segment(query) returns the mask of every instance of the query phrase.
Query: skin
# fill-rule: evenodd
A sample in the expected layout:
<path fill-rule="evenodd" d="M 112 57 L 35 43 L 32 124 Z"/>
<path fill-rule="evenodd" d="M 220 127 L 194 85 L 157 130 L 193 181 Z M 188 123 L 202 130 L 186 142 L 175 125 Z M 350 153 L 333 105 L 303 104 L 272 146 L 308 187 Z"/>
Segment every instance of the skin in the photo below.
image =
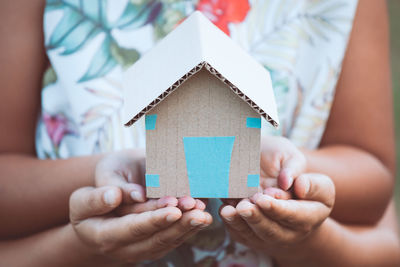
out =
<path fill-rule="evenodd" d="M 197 231 L 211 223 L 211 219 L 200 202 L 189 198 L 142 202 L 128 211 L 116 209 L 122 200 L 127 201 L 134 189 L 112 184 L 117 181 L 109 177 L 110 185 L 94 188 L 97 165 L 105 157 L 99 156 L 41 161 L 35 158 L 34 139 L 36 120 L 40 107 L 40 81 L 46 62 L 43 44 L 42 21 L 44 1 L 37 0 L 27 1 L 0 1 L 0 16 L 3 22 L 0 28 L 0 35 L 8 37 L 0 39 L 0 85 L 0 99 L 7 99 L 0 107 L 0 128 L 8 130 L 0 132 L 0 170 L 1 174 L 0 215 L 0 235 L 5 241 L 0 242 L 0 264 L 7 266 L 85 266 L 118 265 L 122 263 L 139 261 L 146 257 L 159 257 Z M 385 206 L 390 198 L 394 167 L 392 124 L 387 42 L 387 18 L 384 1 L 361 0 L 359 8 L 328 125 L 319 150 L 304 152 L 307 173 L 316 171 L 328 174 L 337 188 L 332 217 L 328 217 L 333 185 L 326 176 L 306 174 L 302 176 L 291 175 L 295 195 L 299 200 L 280 199 L 301 208 L 301 204 L 312 204 L 318 211 L 307 223 L 313 227 L 299 228 L 304 222 L 298 212 L 290 215 L 290 204 L 284 204 L 285 209 L 269 210 L 264 206 L 276 202 L 264 196 L 243 201 L 236 205 L 226 205 L 228 215 L 221 209 L 221 214 L 234 237 L 236 223 L 228 223 L 227 217 L 236 217 L 242 226 L 249 227 L 248 234 L 255 233 L 255 237 L 280 247 L 287 252 L 286 258 L 264 246 L 265 253 L 273 256 L 281 266 L 306 265 L 396 266 L 400 262 L 394 210 L 392 203 L 385 211 Z M 292 239 L 285 237 L 282 231 L 275 231 L 283 235 L 268 236 L 269 222 L 278 228 L 288 217 L 293 225 L 285 225 L 293 231 Z M 278 173 L 283 187 L 292 186 L 289 175 Z M 130 236 L 118 231 L 128 220 L 133 230 Z M 122 237 L 112 241 L 113 247 L 104 247 L 105 240 L 109 241 L 110 234 Z M 318 194 L 302 194 L 308 183 Z M 168 215 L 176 216 L 176 221 L 167 226 L 165 221 Z M 153 212 L 146 223 L 140 223 L 145 212 Z M 362 210 L 372 211 L 371 217 L 363 217 Z M 73 191 L 69 206 L 71 223 L 68 223 L 68 200 Z M 151 220 L 157 220 L 158 229 L 152 228 Z M 113 211 L 121 213 L 122 217 L 112 217 Z M 159 253 L 143 254 L 145 250 Z M 336 168 L 341 159 L 343 167 Z M 194 230 L 192 220 L 198 222 Z M 361 222 L 352 226 L 345 223 Z M 175 232 L 184 233 L 176 238 Z M 363 190 L 353 190 L 361 185 Z M 118 181 L 128 178 L 122 175 Z M 360 208 L 354 204 L 366 205 Z M 244 216 L 250 210 L 251 216 Z M 135 236 L 139 230 L 141 237 Z M 130 201 L 139 201 L 140 197 Z M 22 251 L 26 257 L 20 257 Z"/>

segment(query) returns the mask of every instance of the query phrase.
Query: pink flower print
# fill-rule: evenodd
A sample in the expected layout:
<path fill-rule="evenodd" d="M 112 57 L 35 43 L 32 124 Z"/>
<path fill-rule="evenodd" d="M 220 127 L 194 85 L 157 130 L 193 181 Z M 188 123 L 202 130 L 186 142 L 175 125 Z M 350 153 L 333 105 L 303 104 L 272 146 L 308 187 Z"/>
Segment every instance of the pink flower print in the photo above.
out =
<path fill-rule="evenodd" d="M 71 124 L 68 120 L 66 116 L 62 114 L 58 114 L 52 115 L 45 113 L 43 115 L 43 119 L 46 129 L 47 132 L 54 146 L 59 147 L 60 144 L 65 135 L 74 134 L 76 134 L 76 132 L 72 130 L 70 126 Z"/>

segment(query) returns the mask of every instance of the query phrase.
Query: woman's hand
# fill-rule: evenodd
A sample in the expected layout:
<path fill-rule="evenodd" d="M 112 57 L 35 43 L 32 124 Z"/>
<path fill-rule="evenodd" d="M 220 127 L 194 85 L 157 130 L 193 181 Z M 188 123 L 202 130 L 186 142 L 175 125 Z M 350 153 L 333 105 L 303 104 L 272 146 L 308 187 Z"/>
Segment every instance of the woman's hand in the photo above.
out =
<path fill-rule="evenodd" d="M 226 205 L 222 206 L 220 210 L 220 215 L 225 223 L 230 234 L 235 240 L 248 246 L 255 249 L 261 250 L 272 256 L 277 256 L 288 248 L 295 247 L 298 243 L 306 238 L 311 238 L 312 235 L 329 215 L 333 207 L 335 196 L 335 190 L 334 185 L 330 178 L 324 175 L 318 174 L 303 174 L 296 179 L 293 184 L 294 193 L 298 199 L 276 199 L 265 194 L 256 194 L 251 200 L 245 199 L 239 202 L 236 206 Z"/>
<path fill-rule="evenodd" d="M 194 209 L 183 213 L 178 207 L 161 207 L 157 205 L 159 202 L 152 202 L 153 205 L 147 205 L 148 210 L 142 210 L 138 213 L 133 213 L 120 217 L 114 217 L 111 213 L 121 202 L 123 197 L 121 189 L 115 186 L 104 186 L 106 187 L 94 188 L 88 187 L 79 189 L 72 194 L 70 200 L 70 217 L 71 223 L 79 239 L 90 248 L 94 254 L 103 255 L 115 261 L 123 263 L 132 263 L 147 260 L 154 260 L 160 258 L 173 249 L 177 247 L 188 238 L 193 235 L 201 229 L 211 224 L 212 218 L 210 214 L 198 209 Z"/>
<path fill-rule="evenodd" d="M 266 136 L 261 138 L 261 159 L 260 163 L 261 165 L 261 185 L 263 189 L 269 188 L 273 188 L 278 186 L 285 191 L 289 189 L 292 185 L 294 180 L 302 173 L 306 170 L 306 159 L 302 152 L 288 139 L 280 136 Z M 273 191 L 267 193 L 273 193 Z"/>

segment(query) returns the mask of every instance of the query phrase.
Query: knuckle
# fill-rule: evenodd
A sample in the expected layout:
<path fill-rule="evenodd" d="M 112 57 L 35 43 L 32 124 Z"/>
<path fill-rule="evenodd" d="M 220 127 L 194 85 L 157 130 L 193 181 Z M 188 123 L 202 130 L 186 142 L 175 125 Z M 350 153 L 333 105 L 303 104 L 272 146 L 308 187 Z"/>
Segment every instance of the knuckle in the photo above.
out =
<path fill-rule="evenodd" d="M 163 237 L 159 235 L 154 235 L 152 239 L 152 243 L 154 248 L 158 248 L 161 249 L 167 247 L 171 245 L 171 242 L 169 242 Z"/>
<path fill-rule="evenodd" d="M 264 229 L 266 230 L 262 233 L 261 238 L 261 239 L 266 240 L 274 239 L 276 235 L 275 232 L 271 229 Z"/>
<path fill-rule="evenodd" d="M 258 225 L 262 223 L 263 220 L 262 215 L 259 214 L 259 215 L 251 217 L 250 219 L 249 217 L 249 222 L 254 225 Z"/>
<path fill-rule="evenodd" d="M 298 227 L 302 227 L 302 223 L 298 221 L 295 215 L 288 215 L 288 216 L 284 218 L 284 223 L 285 221 L 287 225 L 293 227 L 297 228 Z"/>
<path fill-rule="evenodd" d="M 139 224 L 133 224 L 129 226 L 129 234 L 130 232 L 132 236 L 138 238 L 142 237 L 146 235 L 146 232 L 143 225 Z"/>

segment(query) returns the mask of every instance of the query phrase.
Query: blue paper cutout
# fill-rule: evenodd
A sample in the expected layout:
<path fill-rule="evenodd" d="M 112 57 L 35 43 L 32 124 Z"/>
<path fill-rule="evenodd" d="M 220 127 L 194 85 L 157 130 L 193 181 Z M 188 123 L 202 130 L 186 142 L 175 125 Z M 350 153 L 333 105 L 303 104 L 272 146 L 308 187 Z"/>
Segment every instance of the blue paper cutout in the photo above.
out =
<path fill-rule="evenodd" d="M 151 114 L 149 115 L 145 115 L 145 129 L 148 130 L 155 130 L 156 124 L 157 114 Z"/>
<path fill-rule="evenodd" d="M 235 136 L 228 136 L 226 137 L 183 137 L 185 157 L 186 161 L 189 182 L 191 197 L 214 198 L 227 198 L 229 194 L 229 174 L 231 157 Z"/>
<path fill-rule="evenodd" d="M 261 118 L 259 118 L 247 117 L 246 122 L 246 127 L 249 128 L 261 128 Z"/>
<path fill-rule="evenodd" d="M 254 175 L 248 175 L 247 180 L 247 187 L 258 187 L 260 182 L 260 175 L 256 174 Z"/>
<path fill-rule="evenodd" d="M 146 174 L 145 176 L 146 186 L 149 187 L 160 187 L 159 176 L 158 174 Z"/>

